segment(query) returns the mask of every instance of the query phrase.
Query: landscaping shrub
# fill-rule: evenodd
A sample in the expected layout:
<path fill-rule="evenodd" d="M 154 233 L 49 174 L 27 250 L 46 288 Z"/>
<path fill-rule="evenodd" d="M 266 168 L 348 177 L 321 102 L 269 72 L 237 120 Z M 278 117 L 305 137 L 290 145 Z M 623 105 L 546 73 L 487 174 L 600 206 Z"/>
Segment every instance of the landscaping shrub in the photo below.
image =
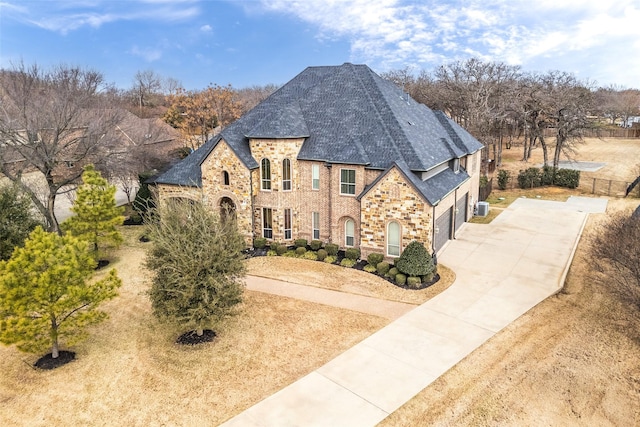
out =
<path fill-rule="evenodd" d="M 579 184 L 580 180 L 580 170 L 562 169 L 558 169 L 556 173 L 554 184 L 558 186 L 573 189 L 577 188 Z"/>
<path fill-rule="evenodd" d="M 434 280 L 435 272 L 434 272 L 423 276 L 422 277 L 422 283 L 429 283 Z"/>
<path fill-rule="evenodd" d="M 336 257 L 332 255 L 329 255 L 325 257 L 323 261 L 327 263 L 332 264 L 336 262 Z"/>
<path fill-rule="evenodd" d="M 556 173 L 554 168 L 550 166 L 544 166 L 542 169 L 541 178 L 541 182 L 540 182 L 542 186 L 546 186 L 553 185 L 555 181 L 555 177 Z"/>
<path fill-rule="evenodd" d="M 371 273 L 373 273 L 377 271 L 376 267 L 370 264 L 368 264 L 363 267 L 364 272 L 365 271 Z"/>
<path fill-rule="evenodd" d="M 510 171 L 502 169 L 501 168 L 498 172 L 498 188 L 501 190 L 506 190 L 508 186 L 508 184 L 510 180 Z"/>
<path fill-rule="evenodd" d="M 305 239 L 297 239 L 294 241 L 294 245 L 297 247 L 299 247 L 306 248 L 307 244 L 307 240 Z"/>
<path fill-rule="evenodd" d="M 298 256 L 302 256 L 307 252 L 306 247 L 296 247 L 295 252 L 296 255 Z"/>
<path fill-rule="evenodd" d="M 421 276 L 433 272 L 434 268 L 433 259 L 422 243 L 413 240 L 404 250 L 397 262 L 396 266 L 400 272 L 410 276 Z"/>
<path fill-rule="evenodd" d="M 382 254 L 376 253 L 372 253 L 368 255 L 367 260 L 368 263 L 374 266 L 376 266 L 381 262 L 383 261 L 384 257 Z"/>
<path fill-rule="evenodd" d="M 518 186 L 522 189 L 526 189 L 530 188 L 539 187 L 541 182 L 541 176 L 540 169 L 532 167 L 525 170 L 521 170 L 518 175 Z"/>
<path fill-rule="evenodd" d="M 317 260 L 317 253 L 313 251 L 307 251 L 303 256 L 304 259 L 315 261 Z"/>
<path fill-rule="evenodd" d="M 267 251 L 267 256 L 278 256 L 278 252 L 277 254 L 276 250 L 271 249 Z"/>
<path fill-rule="evenodd" d="M 408 277 L 407 280 L 407 285 L 410 287 L 415 289 L 420 287 L 420 286 L 422 282 L 420 277 Z"/>
<path fill-rule="evenodd" d="M 320 261 L 324 261 L 327 256 L 328 255 L 326 250 L 322 249 L 319 249 L 317 252 L 317 260 Z"/>
<path fill-rule="evenodd" d="M 359 259 L 360 255 L 360 250 L 356 248 L 347 248 L 345 252 L 345 257 L 351 260 L 356 261 Z"/>
<path fill-rule="evenodd" d="M 340 263 L 340 265 L 344 267 L 351 268 L 356 265 L 356 260 L 355 260 L 348 258 L 344 258 Z"/>
<path fill-rule="evenodd" d="M 259 249 L 261 249 L 265 247 L 268 239 L 261 237 L 254 239 L 254 248 Z"/>
<path fill-rule="evenodd" d="M 387 274 L 389 272 L 390 268 L 390 264 L 386 262 L 382 261 L 376 265 L 376 269 L 378 273 L 379 274 L 383 276 Z"/>
<path fill-rule="evenodd" d="M 322 241 L 318 240 L 312 240 L 309 244 L 310 248 L 314 251 L 318 251 L 322 246 Z"/>
<path fill-rule="evenodd" d="M 330 243 L 326 245 L 325 246 L 325 250 L 327 251 L 328 255 L 335 257 L 337 254 L 339 249 L 338 245 Z"/>
<path fill-rule="evenodd" d="M 288 250 L 281 256 L 286 257 L 297 257 L 295 250 Z"/>
<path fill-rule="evenodd" d="M 395 279 L 396 284 L 401 285 L 401 286 L 406 284 L 407 276 L 401 273 L 397 273 L 399 274 L 396 274 Z"/>
<path fill-rule="evenodd" d="M 275 249 L 277 254 L 277 255 L 281 256 L 287 252 L 288 248 L 286 245 L 282 244 L 278 244 Z"/>
<path fill-rule="evenodd" d="M 399 272 L 397 268 L 395 267 L 393 267 L 389 269 L 389 270 L 385 275 L 385 277 L 395 278 L 395 277 Z"/>

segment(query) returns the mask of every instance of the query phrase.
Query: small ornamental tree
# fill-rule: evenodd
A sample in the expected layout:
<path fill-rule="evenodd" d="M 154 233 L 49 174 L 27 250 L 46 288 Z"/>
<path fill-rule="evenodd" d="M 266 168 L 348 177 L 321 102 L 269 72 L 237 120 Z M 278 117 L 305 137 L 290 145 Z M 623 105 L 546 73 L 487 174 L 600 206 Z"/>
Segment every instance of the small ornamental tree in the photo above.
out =
<path fill-rule="evenodd" d="M 87 249 L 88 243 L 69 235 L 60 236 L 56 233 L 45 232 L 40 226 L 29 235 L 24 247 L 17 248 L 9 260 L 0 262 L 0 338 L 0 342 L 7 344 L 17 344 L 17 348 L 23 351 L 36 353 L 43 352 L 48 346 L 54 359 L 59 356 L 59 339 L 64 338 L 66 345 L 72 345 L 86 336 L 85 330 L 87 326 L 103 321 L 108 315 L 96 309 L 100 303 L 117 295 L 116 289 L 122 284 L 115 271 L 111 270 L 104 279 L 97 281 L 87 281 L 94 272 L 96 262 Z"/>
<path fill-rule="evenodd" d="M 205 329 L 211 329 L 225 317 L 234 314 L 236 305 L 242 301 L 243 284 L 242 280 L 245 274 L 244 256 L 242 252 L 246 245 L 233 220 L 225 220 L 199 203 L 192 203 L 182 200 L 170 200 L 161 204 L 154 215 L 149 215 L 147 226 L 152 245 L 145 264 L 154 272 L 150 295 L 154 315 L 161 320 L 176 323 L 189 331 L 195 330 L 197 336 L 202 336 Z"/>
<path fill-rule="evenodd" d="M 402 273 L 408 276 L 414 277 L 427 275 L 433 272 L 435 268 L 432 257 L 422 243 L 413 240 L 404 250 L 400 256 L 396 264 L 396 268 Z"/>
<path fill-rule="evenodd" d="M 10 185 L 0 188 L 0 260 L 5 260 L 9 259 L 15 247 L 22 245 L 29 234 L 37 225 L 41 225 L 32 212 L 32 202 L 27 195 L 19 191 L 15 185 Z"/>
<path fill-rule="evenodd" d="M 110 185 L 92 165 L 87 165 L 82 176 L 83 183 L 78 188 L 75 201 L 71 209 L 74 215 L 61 224 L 61 228 L 66 232 L 90 243 L 90 247 L 96 259 L 103 254 L 104 250 L 110 247 L 116 247 L 124 240 L 116 227 L 124 222 L 124 208 L 116 205 L 115 195 L 116 189 L 115 185 Z"/>

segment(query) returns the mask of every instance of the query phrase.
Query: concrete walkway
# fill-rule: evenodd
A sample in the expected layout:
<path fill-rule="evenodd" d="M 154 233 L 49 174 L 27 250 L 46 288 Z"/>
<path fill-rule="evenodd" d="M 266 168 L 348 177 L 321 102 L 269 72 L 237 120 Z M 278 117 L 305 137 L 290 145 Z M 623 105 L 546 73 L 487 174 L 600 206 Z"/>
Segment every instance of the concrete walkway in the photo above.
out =
<path fill-rule="evenodd" d="M 607 202 L 603 199 L 572 197 L 566 202 L 553 202 L 520 198 L 488 225 L 466 224 L 456 240 L 450 242 L 439 257 L 439 261 L 456 271 L 456 282 L 445 291 L 401 317 L 323 366 L 226 422 L 224 426 L 373 426 L 397 409 L 496 333 L 543 300 L 561 289 L 587 217 L 588 212 L 604 212 Z"/>
<path fill-rule="evenodd" d="M 315 287 L 306 286 L 272 279 L 255 276 L 247 276 L 245 281 L 248 290 L 257 291 L 314 302 L 320 304 L 328 305 L 383 317 L 394 320 L 409 312 L 417 307 L 417 305 L 378 299 L 376 298 Z"/>

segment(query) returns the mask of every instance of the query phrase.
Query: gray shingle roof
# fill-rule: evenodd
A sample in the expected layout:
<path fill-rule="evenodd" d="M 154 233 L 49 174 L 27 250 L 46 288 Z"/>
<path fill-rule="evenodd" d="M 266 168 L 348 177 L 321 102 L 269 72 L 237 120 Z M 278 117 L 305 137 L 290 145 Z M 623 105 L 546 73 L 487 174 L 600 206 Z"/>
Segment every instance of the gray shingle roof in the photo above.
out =
<path fill-rule="evenodd" d="M 392 83 L 383 79 L 366 66 L 346 63 L 340 66 L 309 67 L 227 128 L 214 140 L 208 142 L 186 159 L 158 178 L 155 182 L 182 185 L 199 185 L 201 179 L 199 165 L 222 137 L 248 169 L 258 168 L 258 164 L 251 154 L 247 137 L 264 138 L 306 138 L 298 156 L 298 160 L 318 160 L 331 163 L 360 164 L 374 169 L 385 170 L 396 162 L 402 163 L 411 171 L 426 171 L 455 157 L 461 157 L 481 149 L 482 145 L 463 129 L 440 112 L 435 112 L 406 95 Z"/>

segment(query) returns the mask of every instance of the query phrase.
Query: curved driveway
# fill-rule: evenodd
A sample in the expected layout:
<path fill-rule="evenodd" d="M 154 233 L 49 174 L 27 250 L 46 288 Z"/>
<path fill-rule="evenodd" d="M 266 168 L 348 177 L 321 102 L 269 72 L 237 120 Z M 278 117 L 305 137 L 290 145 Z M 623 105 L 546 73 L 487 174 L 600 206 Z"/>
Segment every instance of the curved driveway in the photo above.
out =
<path fill-rule="evenodd" d="M 572 197 L 566 202 L 518 199 L 489 225 L 465 224 L 456 240 L 449 242 L 438 259 L 456 272 L 456 282 L 442 293 L 409 312 L 320 368 L 248 409 L 227 422 L 224 426 L 373 426 L 386 417 L 504 327 L 562 287 L 588 213 L 605 211 L 606 199 Z"/>

